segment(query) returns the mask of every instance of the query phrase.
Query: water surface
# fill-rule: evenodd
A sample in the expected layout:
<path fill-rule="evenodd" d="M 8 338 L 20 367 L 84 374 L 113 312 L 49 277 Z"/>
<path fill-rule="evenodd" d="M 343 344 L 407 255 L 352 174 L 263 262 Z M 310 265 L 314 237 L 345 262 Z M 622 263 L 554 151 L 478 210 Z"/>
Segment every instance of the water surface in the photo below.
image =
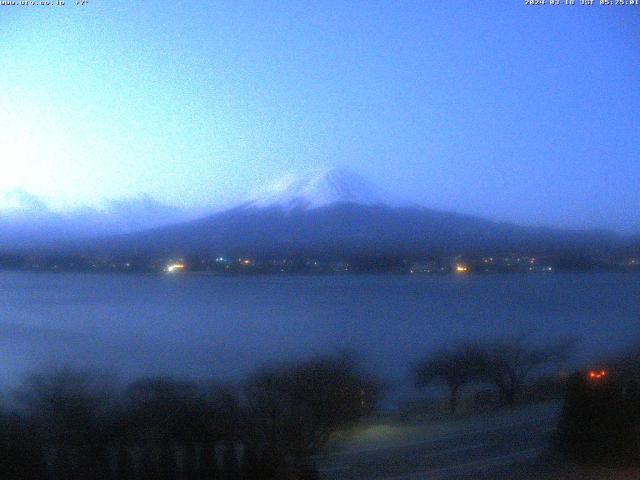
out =
<path fill-rule="evenodd" d="M 444 343 L 460 338 L 526 334 L 536 341 L 546 342 L 559 337 L 575 337 L 580 340 L 574 357 L 577 362 L 587 362 L 632 344 L 640 338 L 640 274 L 547 274 L 445 277 L 379 275 L 375 276 L 277 276 L 242 277 L 63 274 L 0 272 L 0 351 L 3 368 L 1 380 L 10 383 L 27 370 L 53 364 L 107 367 L 126 376 L 161 373 L 192 377 L 240 378 L 255 366 L 274 359 L 303 357 L 316 353 L 347 348 L 360 352 L 368 367 L 393 382 L 406 383 L 412 364 L 421 356 Z"/>

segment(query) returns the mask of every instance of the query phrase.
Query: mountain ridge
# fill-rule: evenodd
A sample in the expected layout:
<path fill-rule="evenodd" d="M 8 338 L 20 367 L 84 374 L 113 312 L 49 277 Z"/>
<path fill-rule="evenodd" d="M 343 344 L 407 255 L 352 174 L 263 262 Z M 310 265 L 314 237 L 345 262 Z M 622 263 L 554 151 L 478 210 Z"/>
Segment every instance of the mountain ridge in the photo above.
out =
<path fill-rule="evenodd" d="M 531 250 L 611 250 L 631 242 L 633 237 L 625 237 L 609 231 L 584 231 L 522 226 L 489 220 L 476 216 L 441 211 L 410 203 L 387 193 L 347 169 L 333 168 L 301 176 L 289 176 L 274 185 L 249 195 L 245 200 L 209 215 L 118 234 L 104 234 L 89 241 L 73 237 L 73 231 L 66 231 L 63 247 L 68 251 L 138 254 L 149 256 L 168 256 L 181 254 L 240 255 L 263 255 L 268 256 L 305 254 L 312 255 L 339 256 L 361 254 L 390 254 L 424 255 L 436 252 Z M 0 247 L 4 238 L 0 230 Z"/>
<path fill-rule="evenodd" d="M 383 205 L 364 205 L 346 202 L 339 202 L 312 209 L 283 209 L 276 205 L 259 208 L 237 207 L 197 220 L 109 239 L 103 246 L 121 252 L 144 252 L 148 254 L 181 255 L 199 254 L 215 256 L 220 255 L 287 256 L 303 255 L 341 257 L 348 255 L 419 255 L 453 253 L 476 251 L 506 251 L 521 250 L 554 251 L 566 249 L 589 250 L 616 248 L 623 243 L 623 238 L 613 233 L 556 230 L 540 227 L 522 227 L 514 224 L 494 222 L 477 217 L 433 210 L 423 207 L 395 207 Z"/>

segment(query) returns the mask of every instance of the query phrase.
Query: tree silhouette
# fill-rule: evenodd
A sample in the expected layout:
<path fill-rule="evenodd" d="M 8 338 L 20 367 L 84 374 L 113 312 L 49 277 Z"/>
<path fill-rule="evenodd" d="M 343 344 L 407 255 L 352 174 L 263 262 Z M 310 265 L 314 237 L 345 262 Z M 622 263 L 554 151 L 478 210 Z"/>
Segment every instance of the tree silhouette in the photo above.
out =
<path fill-rule="evenodd" d="M 43 456 L 42 446 L 33 429 L 32 425 L 28 424 L 24 419 L 15 414 L 0 414 L 0 478 L 8 480 L 38 480 L 46 478 L 46 467 Z"/>
<path fill-rule="evenodd" d="M 18 410 L 15 415 L 0 414 L 0 478 L 64 480 L 97 479 L 137 480 L 158 479 L 211 480 L 215 479 L 238 480 L 289 478 L 308 479 L 316 478 L 306 459 L 324 445 L 332 432 L 355 421 L 374 407 L 378 392 L 377 383 L 359 372 L 354 361 L 346 356 L 317 358 L 300 364 L 288 364 L 260 370 L 247 383 L 241 399 L 231 387 L 213 383 L 184 382 L 165 377 L 144 378 L 118 389 L 104 376 L 92 371 L 62 369 L 29 376 L 15 393 Z"/>
<path fill-rule="evenodd" d="M 466 342 L 455 345 L 451 348 L 442 348 L 416 365 L 414 372 L 416 386 L 423 387 L 432 383 L 445 383 L 449 390 L 449 411 L 454 414 L 457 408 L 460 389 L 467 383 L 481 378 L 485 367 L 486 358 L 484 350 L 476 344 Z"/>
<path fill-rule="evenodd" d="M 247 447 L 250 451 L 250 458 L 257 462 L 256 469 L 268 478 L 286 477 L 288 472 L 299 472 L 310 469 L 305 460 L 320 450 L 327 442 L 332 433 L 351 424 L 374 408 L 379 394 L 379 385 L 375 380 L 364 375 L 358 369 L 357 362 L 348 355 L 319 357 L 300 364 L 287 364 L 272 368 L 263 369 L 248 381 L 245 391 L 246 402 L 245 409 Z"/>
<path fill-rule="evenodd" d="M 574 460 L 585 463 L 609 465 L 629 464 L 640 465 L 640 416 L 638 412 L 640 405 L 636 381 L 626 381 L 611 371 L 606 377 L 594 380 L 590 379 L 585 372 L 578 372 L 569 378 L 561 417 L 558 430 L 558 437 L 560 450 Z"/>
<path fill-rule="evenodd" d="M 109 398 L 109 390 L 105 377 L 93 371 L 65 369 L 52 370 L 50 373 L 30 375 L 16 392 L 15 397 L 25 416 L 26 421 L 34 426 L 36 434 L 45 449 L 53 453 L 53 463 L 52 468 L 55 478 L 63 478 L 70 479 L 91 477 L 98 479 L 107 477 L 106 451 L 109 441 L 111 405 Z"/>
<path fill-rule="evenodd" d="M 503 339 L 492 342 L 484 347 L 483 375 L 484 379 L 495 384 L 498 390 L 502 404 L 511 406 L 515 403 L 525 384 L 534 373 L 542 367 L 559 361 L 566 358 L 572 347 L 574 341 L 561 341 L 552 345 L 540 346 L 532 346 L 525 343 L 524 338 L 520 337 L 513 339 Z"/>
<path fill-rule="evenodd" d="M 131 430 L 130 435 L 132 441 L 153 454 L 147 455 L 146 462 L 154 464 L 145 466 L 145 470 L 156 472 L 157 478 L 171 479 L 177 476 L 177 446 L 185 447 L 186 452 L 193 451 L 194 443 L 205 436 L 205 404 L 197 385 L 187 382 L 182 382 L 164 377 L 140 379 L 127 388 L 127 409 L 129 413 Z M 157 463 L 152 459 L 157 456 Z M 190 461 L 195 464 L 195 458 Z"/>

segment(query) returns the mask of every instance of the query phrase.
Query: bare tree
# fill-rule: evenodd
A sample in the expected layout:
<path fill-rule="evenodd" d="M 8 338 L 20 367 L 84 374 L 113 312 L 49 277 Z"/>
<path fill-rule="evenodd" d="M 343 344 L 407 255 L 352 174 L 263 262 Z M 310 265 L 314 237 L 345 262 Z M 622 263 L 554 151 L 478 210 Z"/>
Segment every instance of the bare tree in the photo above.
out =
<path fill-rule="evenodd" d="M 434 383 L 445 383 L 449 390 L 449 407 L 451 414 L 456 412 L 460 389 L 467 383 L 481 378 L 486 357 L 483 350 L 476 344 L 468 342 L 462 342 L 450 348 L 442 348 L 417 364 L 414 371 L 416 385 L 422 387 Z"/>
<path fill-rule="evenodd" d="M 124 411 L 127 417 L 125 438 L 128 443 L 142 449 L 144 454 L 143 473 L 151 478 L 184 478 L 188 480 L 199 478 L 216 478 L 220 470 L 216 458 L 216 446 L 224 444 L 225 450 L 234 449 L 234 443 L 238 440 L 239 401 L 232 389 L 213 382 L 203 385 L 177 380 L 167 377 L 154 377 L 137 380 L 128 386 Z M 183 462 L 177 463 L 179 449 Z M 231 458 L 230 453 L 225 459 Z"/>
<path fill-rule="evenodd" d="M 246 386 L 246 401 L 247 447 L 250 451 L 250 458 L 260 466 L 252 473 L 261 478 L 286 478 L 285 471 L 295 469 L 299 475 L 302 470 L 309 470 L 304 460 L 324 446 L 333 432 L 347 426 L 372 410 L 375 405 L 379 391 L 378 382 L 358 372 L 356 361 L 346 356 L 332 357 L 319 357 L 298 365 L 290 364 L 262 370 L 251 378 Z"/>
<path fill-rule="evenodd" d="M 483 350 L 483 375 L 484 379 L 495 384 L 498 389 L 501 402 L 506 405 L 514 405 L 526 382 L 538 371 L 543 367 L 560 361 L 566 358 L 573 345 L 571 340 L 557 342 L 552 345 L 540 346 L 533 346 L 526 343 L 523 337 L 512 339 L 503 339 L 486 345 Z"/>

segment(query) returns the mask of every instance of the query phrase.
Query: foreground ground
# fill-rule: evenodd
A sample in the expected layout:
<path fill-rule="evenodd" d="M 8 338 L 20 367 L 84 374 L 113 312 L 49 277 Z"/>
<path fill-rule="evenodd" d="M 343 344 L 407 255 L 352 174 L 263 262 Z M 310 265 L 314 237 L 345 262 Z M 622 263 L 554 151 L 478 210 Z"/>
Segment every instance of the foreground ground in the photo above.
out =
<path fill-rule="evenodd" d="M 560 407 L 558 403 L 547 403 L 458 419 L 424 423 L 404 423 L 394 419 L 380 420 L 359 428 L 338 439 L 329 452 L 315 458 L 322 480 L 340 480 L 365 479 L 369 480 L 504 479 L 559 479 L 570 480 L 639 479 L 640 473 L 638 469 L 616 470 L 579 467 L 556 461 L 552 442 L 557 423 Z"/>

